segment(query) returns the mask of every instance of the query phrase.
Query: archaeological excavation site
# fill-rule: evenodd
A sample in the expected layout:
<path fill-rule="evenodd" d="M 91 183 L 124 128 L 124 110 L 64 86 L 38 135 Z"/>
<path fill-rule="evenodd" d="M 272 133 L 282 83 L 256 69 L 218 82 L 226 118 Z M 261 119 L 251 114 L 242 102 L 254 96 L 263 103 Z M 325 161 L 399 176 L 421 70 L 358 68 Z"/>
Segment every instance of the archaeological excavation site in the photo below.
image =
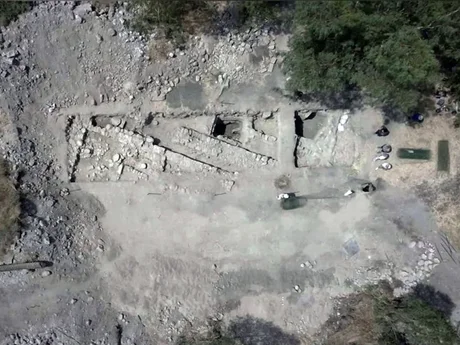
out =
<path fill-rule="evenodd" d="M 191 178 L 197 174 L 225 179 L 230 183 L 237 173 L 255 169 L 274 167 L 276 162 L 271 156 L 276 155 L 276 137 L 254 129 L 252 124 L 246 114 L 235 113 L 230 116 L 201 114 L 179 119 L 172 114 L 156 113 L 148 113 L 146 119 L 128 117 L 124 115 L 69 116 L 65 130 L 67 139 L 68 176 L 69 182 L 81 182 L 152 181 L 162 173 L 169 175 L 187 175 Z M 242 147 L 241 142 L 242 136 L 247 137 L 248 147 Z M 257 151 L 251 151 L 252 146 Z M 270 125 L 276 130 L 276 126 Z"/>
<path fill-rule="evenodd" d="M 333 343 L 346 298 L 383 283 L 391 285 L 391 298 L 402 299 L 424 286 L 449 299 L 451 324 L 460 322 L 460 278 L 454 231 L 458 212 L 454 202 L 457 191 L 456 131 L 437 117 L 427 118 L 422 127 L 415 129 L 395 120 L 386 125 L 391 135 L 379 136 L 374 133 L 387 121 L 383 110 L 371 106 L 311 100 L 290 90 L 284 64 L 291 34 L 265 26 L 222 30 L 217 34 L 194 33 L 185 44 L 160 52 L 161 37 L 139 33 L 127 26 L 131 15 L 129 3 L 39 2 L 0 30 L 0 144 L 4 166 L 0 190 L 8 206 L 0 215 L 17 220 L 10 235 L 1 235 L 2 255 L 0 270 L 0 344 L 97 345 L 111 344 L 242 345 L 378 344 L 352 341 L 352 337 Z M 398 157 L 399 148 L 422 148 L 434 153 L 430 159 L 415 161 Z M 438 141 L 449 139 L 448 168 L 440 172 L 436 165 Z"/>

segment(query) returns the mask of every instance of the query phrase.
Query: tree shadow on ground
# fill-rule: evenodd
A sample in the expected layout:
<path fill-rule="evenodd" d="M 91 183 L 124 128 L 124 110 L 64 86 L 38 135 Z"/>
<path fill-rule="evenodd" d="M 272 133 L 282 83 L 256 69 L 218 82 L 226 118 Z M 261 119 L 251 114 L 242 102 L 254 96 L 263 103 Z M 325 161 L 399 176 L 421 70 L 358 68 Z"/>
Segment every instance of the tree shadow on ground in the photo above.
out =
<path fill-rule="evenodd" d="M 215 16 L 214 24 L 209 30 L 216 35 L 224 35 L 229 32 L 240 30 L 253 29 L 253 28 L 270 30 L 270 32 L 276 35 L 281 34 L 291 33 L 292 29 L 295 0 L 273 1 L 243 0 L 238 0 L 229 2 L 226 8 L 219 14 Z"/>
<path fill-rule="evenodd" d="M 24 197 L 26 196 L 21 195 L 20 200 L 20 205 L 21 215 L 26 216 L 35 216 L 37 213 L 37 209 L 38 211 L 36 204 L 31 199 Z"/>
<path fill-rule="evenodd" d="M 274 89 L 274 91 L 280 93 L 284 96 L 296 102 L 307 103 L 318 102 L 323 105 L 332 110 L 347 109 L 353 110 L 362 109 L 364 105 L 364 99 L 361 92 L 358 88 L 351 87 L 343 92 L 332 93 L 332 92 L 324 93 L 326 92 L 307 92 L 295 91 L 290 93 L 279 89 Z"/>
<path fill-rule="evenodd" d="M 250 316 L 240 317 L 230 323 L 229 332 L 230 337 L 239 341 L 244 345 L 261 345 L 259 344 L 268 345 L 300 345 L 300 340 L 293 335 L 285 333 L 277 326 L 270 322 Z"/>
<path fill-rule="evenodd" d="M 442 313 L 446 318 L 450 317 L 455 307 L 455 305 L 447 294 L 441 292 L 437 290 L 431 286 L 424 284 L 418 284 L 413 290 L 411 294 L 424 302 L 434 309 L 435 309 Z"/>
<path fill-rule="evenodd" d="M 323 344 L 328 345 L 389 344 L 393 345 L 438 344 L 457 344 L 458 337 L 449 319 L 455 305 L 448 296 L 423 283 L 419 284 L 408 294 L 397 297 L 394 296 L 394 288 L 398 286 L 394 282 L 382 281 L 377 285 L 369 285 L 362 290 L 344 297 L 337 303 L 336 308 L 318 334 L 324 340 Z"/>
<path fill-rule="evenodd" d="M 381 107 L 383 114 L 386 119 L 396 122 L 401 123 L 407 120 L 407 114 L 406 114 L 399 109 L 395 107 L 389 105 L 385 105 Z"/>
<path fill-rule="evenodd" d="M 451 113 L 441 113 L 439 114 L 435 112 L 435 106 L 432 98 L 434 93 L 425 93 L 416 108 L 412 111 L 404 111 L 396 106 L 389 104 L 377 104 L 366 96 L 357 86 L 348 85 L 345 90 L 338 92 L 308 92 L 294 91 L 290 93 L 279 89 L 275 89 L 276 92 L 280 93 L 294 101 L 307 103 L 318 102 L 332 110 L 346 109 L 355 110 L 361 109 L 366 105 L 372 106 L 381 110 L 387 122 L 392 121 L 399 123 L 403 123 L 407 122 L 410 116 L 416 113 L 420 113 L 426 118 L 432 116 L 451 116 Z"/>
<path fill-rule="evenodd" d="M 422 94 L 417 106 L 411 111 L 404 111 L 397 107 L 391 104 L 385 104 L 381 106 L 381 109 L 385 118 L 391 121 L 402 123 L 407 122 L 410 116 L 416 113 L 420 113 L 426 118 L 433 116 L 448 116 L 452 113 L 446 112 L 437 113 L 435 103 L 433 99 L 435 92 L 434 90 L 429 90 Z"/>

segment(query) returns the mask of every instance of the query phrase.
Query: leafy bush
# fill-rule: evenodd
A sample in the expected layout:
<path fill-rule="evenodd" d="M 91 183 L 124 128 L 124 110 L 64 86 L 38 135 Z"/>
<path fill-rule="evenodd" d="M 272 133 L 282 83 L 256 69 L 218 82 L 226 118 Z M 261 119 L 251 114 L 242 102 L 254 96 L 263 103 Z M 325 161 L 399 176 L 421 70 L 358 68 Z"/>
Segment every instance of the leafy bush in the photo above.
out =
<path fill-rule="evenodd" d="M 375 308 L 376 321 L 381 333 L 380 340 L 381 344 L 390 345 L 398 344 L 419 345 L 446 344 L 456 344 L 459 340 L 453 327 L 445 317 L 441 311 L 435 309 L 417 297 L 410 295 L 399 300 L 397 299 L 393 300 L 386 298 L 378 298 Z"/>
<path fill-rule="evenodd" d="M 294 89 L 310 92 L 341 92 L 356 86 L 381 104 L 396 107 L 404 111 L 415 110 L 423 96 L 431 91 L 443 80 L 455 89 L 460 83 L 458 73 L 453 71 L 460 61 L 460 54 L 459 50 L 460 38 L 456 33 L 460 31 L 460 13 L 457 2 L 428 2 L 420 0 L 402 1 L 328 1 L 297 1 L 294 22 L 294 33 L 291 43 L 291 50 L 287 57 L 286 68 L 291 77 L 290 86 Z"/>

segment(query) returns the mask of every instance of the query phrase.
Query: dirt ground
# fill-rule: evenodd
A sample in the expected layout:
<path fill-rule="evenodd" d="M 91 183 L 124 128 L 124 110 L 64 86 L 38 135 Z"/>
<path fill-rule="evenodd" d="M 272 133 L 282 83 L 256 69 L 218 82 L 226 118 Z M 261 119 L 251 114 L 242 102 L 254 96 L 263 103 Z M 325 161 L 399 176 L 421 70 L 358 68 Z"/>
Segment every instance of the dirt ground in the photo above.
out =
<path fill-rule="evenodd" d="M 430 282 L 458 303 L 456 253 L 440 234 L 444 231 L 455 245 L 459 239 L 454 226 L 457 215 L 454 204 L 457 168 L 455 130 L 440 118 L 428 119 L 419 130 L 391 122 L 389 137 L 379 139 L 372 133 L 383 123 L 382 113 L 369 107 L 351 112 L 342 132 L 338 125 L 346 111 L 296 101 L 283 95 L 285 79 L 280 69 L 287 38 L 262 29 L 213 37 L 198 36 L 182 50 L 171 52 L 164 62 L 148 61 L 149 39 L 130 32 L 124 27 L 125 7 L 98 12 L 72 3 L 43 3 L 2 31 L 2 54 L 18 60 L 13 65 L 1 64 L 8 76 L 0 80 L 0 105 L 5 124 L 0 147 L 15 171 L 23 201 L 22 232 L 4 263 L 44 260 L 54 263 L 50 269 L 0 274 L 0 344 L 169 344 L 186 332 L 204 332 L 212 322 L 220 322 L 235 332 L 245 345 L 257 344 L 263 332 L 266 344 L 309 344 L 333 310 L 334 298 L 350 294 L 355 288 L 384 279 L 401 282 L 398 293 L 406 293 L 420 281 Z M 448 176 L 437 175 L 435 156 L 429 163 L 407 165 L 391 156 L 392 171 L 375 170 L 375 148 L 387 142 L 395 147 L 430 147 L 435 153 L 437 140 L 449 138 L 451 146 L 451 170 Z M 282 192 L 294 192 L 309 199 L 304 207 L 286 211 L 275 197 Z M 318 112 L 314 121 L 304 118 L 302 138 L 293 116 L 297 110 Z M 378 190 L 370 195 L 359 191 L 359 185 L 373 180 Z M 281 190 L 275 182 L 283 175 L 287 185 Z M 350 198 L 343 195 L 349 188 L 357 191 Z M 460 320 L 456 310 L 452 321 Z"/>

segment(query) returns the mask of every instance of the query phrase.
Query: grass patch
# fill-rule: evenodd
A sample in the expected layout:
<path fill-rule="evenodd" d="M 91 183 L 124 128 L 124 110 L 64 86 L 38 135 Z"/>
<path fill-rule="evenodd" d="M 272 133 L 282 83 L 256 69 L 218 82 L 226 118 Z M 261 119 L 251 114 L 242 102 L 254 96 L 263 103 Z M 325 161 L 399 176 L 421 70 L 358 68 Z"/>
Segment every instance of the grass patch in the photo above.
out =
<path fill-rule="evenodd" d="M 33 2 L 13 1 L 0 1 L 0 26 L 6 26 L 12 21 L 16 20 L 19 15 L 30 10 L 33 6 Z"/>
<path fill-rule="evenodd" d="M 17 229 L 17 223 L 20 212 L 20 208 L 19 195 L 8 175 L 8 171 L 4 161 L 0 159 L 0 254 L 4 254 L 5 250 L 11 243 L 14 237 L 14 235 Z"/>

